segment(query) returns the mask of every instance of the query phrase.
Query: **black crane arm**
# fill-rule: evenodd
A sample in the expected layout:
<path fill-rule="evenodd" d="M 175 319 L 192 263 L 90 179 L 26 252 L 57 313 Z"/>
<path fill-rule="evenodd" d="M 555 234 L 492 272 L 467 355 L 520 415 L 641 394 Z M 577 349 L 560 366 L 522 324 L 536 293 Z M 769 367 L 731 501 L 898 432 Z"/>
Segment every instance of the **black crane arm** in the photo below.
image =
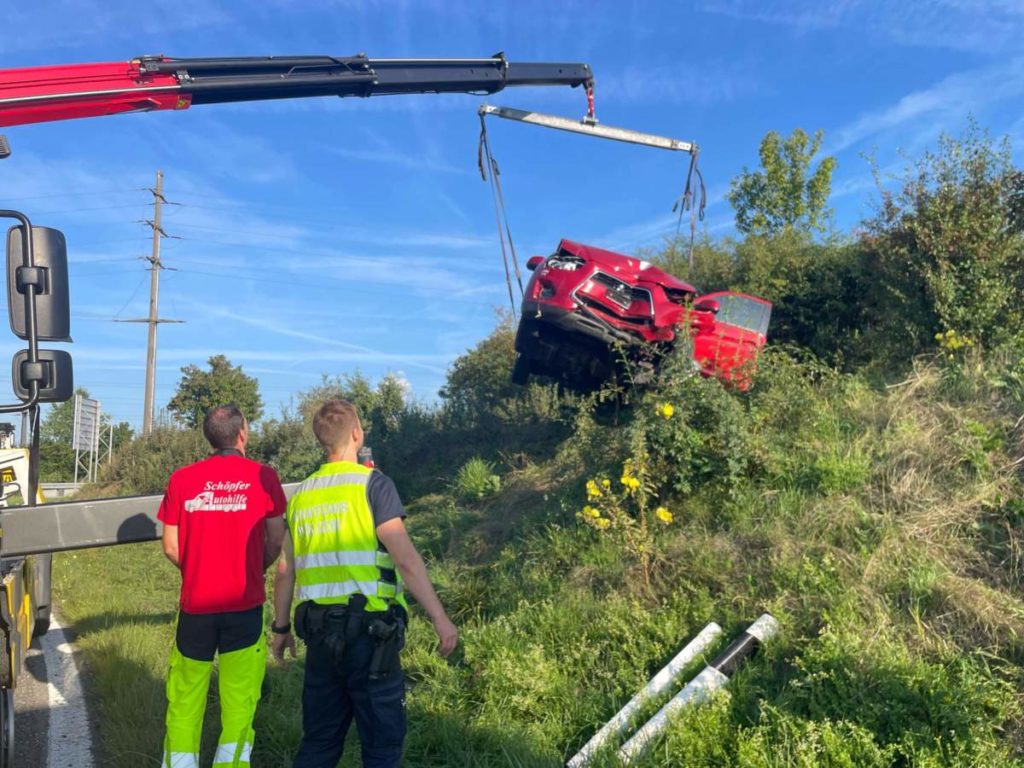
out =
<path fill-rule="evenodd" d="M 189 59 L 141 59 L 139 68 L 142 73 L 173 74 L 178 78 L 182 93 L 192 95 L 192 104 L 316 96 L 360 96 L 433 93 L 495 93 L 507 87 L 524 86 L 577 86 L 591 84 L 593 76 L 588 65 L 563 63 L 510 63 L 501 55 L 484 59 L 372 59 L 360 55 L 351 57 L 316 56 Z"/>

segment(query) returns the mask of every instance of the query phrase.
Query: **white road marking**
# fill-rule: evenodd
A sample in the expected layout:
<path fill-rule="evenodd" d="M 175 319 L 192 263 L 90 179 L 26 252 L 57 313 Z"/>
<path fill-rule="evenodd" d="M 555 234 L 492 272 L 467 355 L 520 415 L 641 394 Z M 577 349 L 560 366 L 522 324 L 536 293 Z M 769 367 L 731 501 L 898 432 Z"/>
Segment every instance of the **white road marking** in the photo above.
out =
<path fill-rule="evenodd" d="M 85 699 L 73 653 L 73 648 L 57 618 L 53 615 L 48 633 L 39 639 L 47 670 L 49 711 L 49 730 L 47 764 L 48 768 L 93 768 L 90 728 Z"/>

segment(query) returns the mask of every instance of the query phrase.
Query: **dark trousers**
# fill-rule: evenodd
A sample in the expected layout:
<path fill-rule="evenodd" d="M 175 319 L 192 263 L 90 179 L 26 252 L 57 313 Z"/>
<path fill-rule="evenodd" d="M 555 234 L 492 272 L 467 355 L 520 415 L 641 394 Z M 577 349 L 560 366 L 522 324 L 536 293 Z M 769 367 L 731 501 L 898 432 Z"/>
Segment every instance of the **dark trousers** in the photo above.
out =
<path fill-rule="evenodd" d="M 405 684 L 403 672 L 399 668 L 383 680 L 370 680 L 368 672 L 376 642 L 368 634 L 361 634 L 346 644 L 341 664 L 337 664 L 331 651 L 321 642 L 314 642 L 307 647 L 302 705 L 303 709 L 303 738 L 293 768 L 334 768 L 342 755 L 344 740 L 354 718 L 361 743 L 363 768 L 394 768 L 399 765 L 406 731 Z"/>

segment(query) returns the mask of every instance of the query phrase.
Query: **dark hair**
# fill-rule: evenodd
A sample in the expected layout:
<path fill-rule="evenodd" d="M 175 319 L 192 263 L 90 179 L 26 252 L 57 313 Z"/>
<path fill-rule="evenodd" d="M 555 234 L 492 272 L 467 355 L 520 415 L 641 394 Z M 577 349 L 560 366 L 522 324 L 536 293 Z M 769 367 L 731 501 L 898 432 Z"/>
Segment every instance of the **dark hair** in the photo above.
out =
<path fill-rule="evenodd" d="M 338 399 L 326 402 L 318 409 L 313 419 L 313 431 L 320 444 L 328 451 L 336 450 L 344 446 L 349 440 L 352 432 L 359 423 L 358 411 L 353 404 L 345 400 Z"/>
<path fill-rule="evenodd" d="M 203 434 L 210 444 L 215 450 L 224 450 L 234 448 L 240 434 L 246 423 L 245 417 L 235 404 L 227 404 L 214 407 L 206 414 L 203 424 Z"/>

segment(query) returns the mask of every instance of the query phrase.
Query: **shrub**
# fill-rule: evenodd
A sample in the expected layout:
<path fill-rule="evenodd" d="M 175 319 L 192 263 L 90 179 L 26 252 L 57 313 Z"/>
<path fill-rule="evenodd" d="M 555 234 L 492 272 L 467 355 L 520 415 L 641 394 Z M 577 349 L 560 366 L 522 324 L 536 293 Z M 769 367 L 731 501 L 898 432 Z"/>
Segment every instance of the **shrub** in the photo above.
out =
<path fill-rule="evenodd" d="M 100 474 L 100 486 L 113 485 L 117 495 L 155 494 L 163 491 L 172 473 L 179 468 L 203 458 L 209 454 L 209 445 L 199 430 L 168 427 L 157 427 L 150 435 L 133 440 L 116 453 L 111 463 Z"/>
<path fill-rule="evenodd" d="M 453 485 L 453 490 L 459 498 L 471 501 L 479 501 L 498 492 L 501 485 L 500 476 L 494 473 L 495 465 L 478 457 L 475 457 L 466 462 L 457 472 Z"/>

